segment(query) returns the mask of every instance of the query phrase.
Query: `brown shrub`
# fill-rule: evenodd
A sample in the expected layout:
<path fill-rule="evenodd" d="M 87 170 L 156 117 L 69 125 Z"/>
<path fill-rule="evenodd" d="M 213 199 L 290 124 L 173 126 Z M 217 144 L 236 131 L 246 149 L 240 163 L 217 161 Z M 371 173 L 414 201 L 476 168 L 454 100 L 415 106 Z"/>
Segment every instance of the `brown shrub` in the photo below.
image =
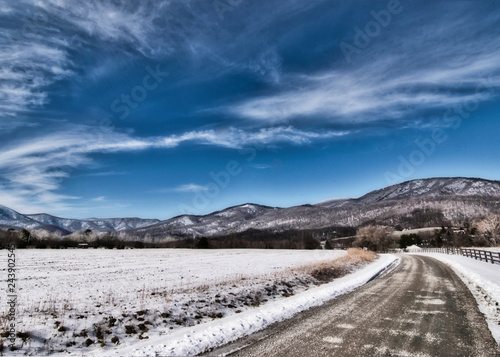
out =
<path fill-rule="evenodd" d="M 341 277 L 349 273 L 355 265 L 366 262 L 371 262 L 377 254 L 373 252 L 357 248 L 351 248 L 347 250 L 347 255 L 329 262 L 325 262 L 299 268 L 305 270 L 314 278 L 321 282 L 327 282 Z"/>

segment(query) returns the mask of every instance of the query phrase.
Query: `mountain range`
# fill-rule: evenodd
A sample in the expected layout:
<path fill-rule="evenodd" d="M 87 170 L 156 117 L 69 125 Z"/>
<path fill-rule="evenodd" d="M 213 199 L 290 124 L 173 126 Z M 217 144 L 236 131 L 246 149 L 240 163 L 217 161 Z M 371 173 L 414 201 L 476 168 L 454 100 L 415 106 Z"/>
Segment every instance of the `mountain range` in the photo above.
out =
<path fill-rule="evenodd" d="M 60 232 L 64 235 L 77 231 L 89 229 L 95 231 L 119 231 L 147 226 L 160 222 L 160 220 L 156 219 L 124 218 L 118 218 L 100 219 L 96 218 L 80 219 L 71 219 L 58 217 L 43 213 L 37 214 L 29 214 L 23 215 L 10 208 L 0 205 L 0 228 L 12 228 L 17 229 L 21 228 L 34 229 L 43 229 L 52 232 Z"/>
<path fill-rule="evenodd" d="M 206 215 L 182 215 L 166 220 L 132 218 L 88 219 L 69 219 L 57 217 L 47 214 L 32 214 L 24 215 L 0 204 L 0 229 L 14 228 L 43 229 L 65 235 L 72 232 L 84 230 L 120 232 L 121 237 L 141 238 L 146 240 L 191 238 L 203 236 L 212 237 L 239 233 L 250 230 L 267 231 L 280 231 L 310 229 L 322 229 L 330 227 L 354 227 L 370 223 L 395 226 L 403 228 L 448 225 L 460 225 L 467 221 L 493 214 L 500 214 L 500 182 L 482 179 L 458 177 L 454 178 L 433 178 L 408 181 L 371 192 L 359 198 L 345 199 L 332 199 L 313 204 L 283 208 L 263 206 L 249 203 L 229 208 Z"/>

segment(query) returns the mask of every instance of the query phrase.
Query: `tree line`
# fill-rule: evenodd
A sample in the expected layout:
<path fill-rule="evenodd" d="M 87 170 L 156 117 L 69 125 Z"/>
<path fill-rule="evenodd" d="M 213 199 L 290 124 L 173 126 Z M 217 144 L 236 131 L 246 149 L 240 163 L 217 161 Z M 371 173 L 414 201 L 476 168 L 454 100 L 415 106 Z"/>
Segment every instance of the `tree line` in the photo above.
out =
<path fill-rule="evenodd" d="M 248 232 L 242 235 L 235 234 L 227 236 L 211 238 L 206 237 L 190 238 L 169 241 L 147 242 L 136 240 L 122 240 L 115 232 L 108 232 L 100 235 L 88 230 L 64 237 L 23 229 L 18 231 L 11 229 L 7 231 L 0 231 L 0 248 L 8 248 L 13 242 L 17 248 L 54 249 L 62 249 L 83 247 L 94 248 L 116 249 L 137 248 L 177 248 L 216 249 L 319 249 L 321 244 L 310 231 L 298 231 L 287 234 L 283 233 L 267 235 L 254 232 Z"/>

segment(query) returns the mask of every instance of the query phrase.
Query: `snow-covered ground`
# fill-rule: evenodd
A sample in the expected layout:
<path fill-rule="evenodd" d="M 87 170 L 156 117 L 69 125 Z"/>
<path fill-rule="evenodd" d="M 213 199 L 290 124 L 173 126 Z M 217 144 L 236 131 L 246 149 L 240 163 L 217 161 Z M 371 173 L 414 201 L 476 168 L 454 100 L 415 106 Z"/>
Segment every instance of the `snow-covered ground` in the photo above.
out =
<path fill-rule="evenodd" d="M 449 255 L 438 253 L 411 253 L 416 254 L 429 256 L 439 260 L 445 263 L 451 267 L 468 287 L 474 296 L 482 313 L 485 315 L 489 328 L 498 344 L 500 345 L 500 265 L 488 263 L 471 258 L 457 255 Z"/>
<path fill-rule="evenodd" d="M 127 250 L 17 250 L 17 332 L 28 332 L 31 337 L 23 347 L 23 351 L 30 350 L 37 354 L 64 349 L 78 351 L 94 349 L 100 343 L 114 345 L 113 338 L 123 345 L 167 331 L 201 323 L 228 315 L 262 303 L 305 290 L 313 284 L 305 276 L 300 267 L 323 263 L 346 255 L 346 251 L 236 250 L 183 250 L 161 249 Z M 0 329 L 6 330 L 8 305 L 6 294 L 0 294 Z M 269 288 L 267 296 L 253 295 L 254 291 L 259 291 Z M 6 265 L 0 268 L 3 278 L 7 278 Z M 282 284 L 294 284 L 293 288 Z"/>
<path fill-rule="evenodd" d="M 310 274 L 310 268 L 346 256 L 346 251 L 250 250 L 176 250 L 164 249 L 142 250 L 17 250 L 17 332 L 30 334 L 21 347 L 22 334 L 17 340 L 18 351 L 9 351 L 9 355 L 44 355 L 48 354 L 88 356 L 97 354 L 121 356 L 133 353 L 141 355 L 154 355 L 153 350 L 180 355 L 193 354 L 252 332 L 363 284 L 375 274 L 394 260 L 394 256 L 384 256 L 354 274 L 317 287 L 318 282 Z M 0 330 L 7 331 L 7 309 L 6 294 L 0 294 Z M 6 277 L 6 267 L 1 267 L 2 274 Z"/>
<path fill-rule="evenodd" d="M 399 258 L 393 255 L 382 255 L 379 259 L 357 271 L 327 284 L 311 289 L 294 296 L 274 301 L 259 307 L 250 309 L 240 314 L 236 314 L 220 320 L 215 320 L 201 325 L 183 328 L 171 334 L 136 343 L 130 346 L 118 347 L 111 351 L 94 351 L 93 355 L 112 356 L 193 356 L 215 347 L 223 345 L 242 337 L 256 332 L 274 323 L 291 317 L 297 313 L 322 304 L 327 301 L 353 290 L 369 281 L 373 278 L 398 262 Z"/>

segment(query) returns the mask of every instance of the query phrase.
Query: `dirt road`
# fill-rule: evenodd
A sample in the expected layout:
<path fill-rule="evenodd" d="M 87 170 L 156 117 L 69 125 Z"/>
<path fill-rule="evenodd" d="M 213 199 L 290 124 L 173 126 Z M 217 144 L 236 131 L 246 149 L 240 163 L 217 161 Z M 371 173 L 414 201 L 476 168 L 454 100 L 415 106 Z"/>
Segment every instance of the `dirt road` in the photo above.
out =
<path fill-rule="evenodd" d="M 450 268 L 434 259 L 426 257 L 404 255 L 401 264 L 390 273 L 376 279 L 353 292 L 340 297 L 324 305 L 307 311 L 291 319 L 210 353 L 210 356 L 225 354 L 235 351 L 231 356 L 285 356 L 289 357 L 322 356 L 500 356 L 500 351 L 489 330 L 483 316 L 478 309 L 471 293 Z"/>

